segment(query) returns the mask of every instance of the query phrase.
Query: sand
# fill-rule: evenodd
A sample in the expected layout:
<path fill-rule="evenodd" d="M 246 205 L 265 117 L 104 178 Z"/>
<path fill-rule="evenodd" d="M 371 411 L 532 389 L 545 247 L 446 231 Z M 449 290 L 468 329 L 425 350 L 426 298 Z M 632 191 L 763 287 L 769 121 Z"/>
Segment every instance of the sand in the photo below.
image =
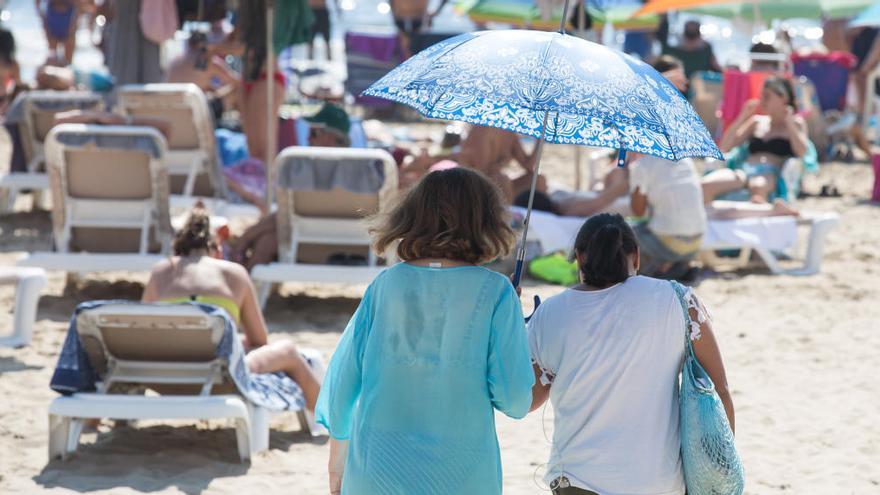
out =
<path fill-rule="evenodd" d="M 798 203 L 807 210 L 839 212 L 842 222 L 829 241 L 821 275 L 803 278 L 770 275 L 761 269 L 731 273 L 705 273 L 696 290 L 711 309 L 736 404 L 738 446 L 745 464 L 748 494 L 880 494 L 880 394 L 877 389 L 880 309 L 880 263 L 880 210 L 866 202 L 873 177 L 866 164 L 831 164 L 806 185 L 809 192 L 832 179 L 845 195 L 841 198 L 809 198 Z M 325 493 L 327 446 L 301 433 L 294 414 L 275 416 L 269 451 L 257 455 L 249 465 L 238 463 L 233 430 L 221 422 L 140 422 L 136 428 L 102 425 L 97 433 L 85 434 L 79 452 L 67 461 L 47 462 L 47 405 L 56 395 L 47 387 L 69 317 L 77 302 L 94 298 L 139 297 L 145 275 L 111 274 L 66 287 L 63 274 L 52 273 L 41 300 L 33 345 L 22 349 L 0 349 L 0 493 L 86 492 L 107 493 Z M 270 299 L 266 313 L 272 340 L 288 338 L 303 346 L 318 348 L 328 359 L 347 320 L 357 306 L 361 287 L 289 285 Z M 505 475 L 505 493 L 516 495 L 547 492 L 540 480 L 549 450 L 553 412 L 550 406 L 520 421 L 497 418 Z M 45 211 L 0 217 L 0 263 L 11 263 L 25 251 L 49 248 L 49 220 Z M 549 148 L 547 170 L 562 182 L 571 182 L 569 151 Z M 10 328 L 14 289 L 0 286 L 0 330 Z M 522 297 L 527 308 L 532 294 L 553 295 L 560 287 L 529 283 Z"/>

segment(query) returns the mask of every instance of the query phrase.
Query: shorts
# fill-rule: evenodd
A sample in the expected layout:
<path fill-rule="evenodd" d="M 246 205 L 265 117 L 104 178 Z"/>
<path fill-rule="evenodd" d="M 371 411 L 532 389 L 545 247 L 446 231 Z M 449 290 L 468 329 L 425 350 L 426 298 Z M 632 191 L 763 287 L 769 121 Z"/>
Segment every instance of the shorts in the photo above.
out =
<path fill-rule="evenodd" d="M 328 8 L 313 8 L 314 21 L 311 27 L 310 36 L 310 40 L 313 40 L 316 35 L 319 34 L 323 37 L 326 42 L 329 43 L 331 32 L 331 26 Z"/>
<path fill-rule="evenodd" d="M 399 31 L 404 33 L 408 35 L 421 31 L 423 24 L 423 19 L 419 18 L 395 18 L 394 22 Z"/>
<path fill-rule="evenodd" d="M 699 245 L 702 235 L 690 236 L 661 236 L 651 231 L 647 224 L 641 224 L 633 227 L 638 239 L 640 255 L 640 262 L 639 273 L 646 276 L 651 277 L 659 275 L 661 266 L 670 263 L 678 263 L 691 261 L 699 253 Z M 678 250 L 673 248 L 687 245 L 696 246 L 695 248 Z M 663 241 L 667 237 L 670 241 Z"/>

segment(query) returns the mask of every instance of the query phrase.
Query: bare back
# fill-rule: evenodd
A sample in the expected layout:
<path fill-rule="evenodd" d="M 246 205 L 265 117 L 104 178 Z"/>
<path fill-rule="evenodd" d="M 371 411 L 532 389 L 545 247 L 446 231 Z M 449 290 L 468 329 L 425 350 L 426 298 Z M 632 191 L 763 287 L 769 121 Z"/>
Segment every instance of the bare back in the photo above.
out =
<path fill-rule="evenodd" d="M 473 126 L 462 144 L 459 160 L 462 164 L 481 171 L 487 175 L 493 176 L 499 173 L 515 158 L 516 150 L 519 145 L 517 135 L 511 132 L 483 126 Z"/>
<path fill-rule="evenodd" d="M 142 298 L 143 302 L 152 302 L 170 299 L 187 298 L 192 296 L 225 298 L 235 303 L 240 311 L 240 324 L 246 336 L 245 346 L 250 347 L 258 347 L 266 344 L 268 337 L 266 325 L 257 301 L 254 287 L 246 271 L 241 265 L 207 256 L 189 257 L 174 256 L 158 263 L 153 269 Z"/>

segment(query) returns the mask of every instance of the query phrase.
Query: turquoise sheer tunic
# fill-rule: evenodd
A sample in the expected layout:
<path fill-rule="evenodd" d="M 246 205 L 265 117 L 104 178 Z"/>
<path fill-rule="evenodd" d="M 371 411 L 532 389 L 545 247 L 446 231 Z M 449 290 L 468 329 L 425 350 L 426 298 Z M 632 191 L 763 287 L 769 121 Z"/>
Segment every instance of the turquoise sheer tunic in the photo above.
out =
<path fill-rule="evenodd" d="M 513 418 L 523 418 L 529 410 L 534 379 L 519 299 L 506 277 L 480 267 L 429 268 L 399 263 L 383 271 L 368 288 L 358 308 L 344 332 L 329 365 L 317 402 L 316 420 L 328 428 L 334 439 L 350 440 L 341 493 L 348 495 L 399 494 L 497 494 L 502 492 L 502 472 L 494 418 L 494 408 Z"/>

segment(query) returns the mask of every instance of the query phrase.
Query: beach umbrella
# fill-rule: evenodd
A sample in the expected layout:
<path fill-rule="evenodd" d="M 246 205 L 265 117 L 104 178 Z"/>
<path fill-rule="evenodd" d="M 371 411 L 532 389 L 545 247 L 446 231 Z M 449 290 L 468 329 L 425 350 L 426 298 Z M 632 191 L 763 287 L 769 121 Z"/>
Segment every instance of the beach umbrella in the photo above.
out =
<path fill-rule="evenodd" d="M 554 30 L 558 28 L 562 15 L 562 7 L 551 9 L 548 15 L 544 15 L 536 0 L 470 0 L 459 4 L 458 9 L 466 13 L 471 20 L 478 23 L 495 22 L 539 30 Z M 629 30 L 654 30 L 659 22 L 657 16 L 643 16 L 637 18 L 633 16 L 642 6 L 642 0 L 585 0 L 586 10 L 598 30 L 605 24 L 612 23 L 615 28 Z"/>
<path fill-rule="evenodd" d="M 564 25 L 557 31 L 503 30 L 468 33 L 443 41 L 426 49 L 402 64 L 368 88 L 363 94 L 387 99 L 411 106 L 430 118 L 461 121 L 503 129 L 538 138 L 537 160 L 524 225 L 523 241 L 518 254 L 514 282 L 518 285 L 525 253 L 524 248 L 542 149 L 545 142 L 621 149 L 619 164 L 623 165 L 626 150 L 677 160 L 689 157 L 723 158 L 710 134 L 694 110 L 678 90 L 651 67 L 638 59 L 609 48 L 564 33 Z"/>
<path fill-rule="evenodd" d="M 880 26 L 880 2 L 863 11 L 847 25 L 851 28 Z"/>
<path fill-rule="evenodd" d="M 661 13 L 671 10 L 683 10 L 691 13 L 707 15 L 732 19 L 737 18 L 749 21 L 758 21 L 762 20 L 800 18 L 817 19 L 821 18 L 830 19 L 852 17 L 877 1 L 875 0 L 748 0 L 736 2 L 721 2 L 717 0 L 652 0 L 636 15 Z"/>

